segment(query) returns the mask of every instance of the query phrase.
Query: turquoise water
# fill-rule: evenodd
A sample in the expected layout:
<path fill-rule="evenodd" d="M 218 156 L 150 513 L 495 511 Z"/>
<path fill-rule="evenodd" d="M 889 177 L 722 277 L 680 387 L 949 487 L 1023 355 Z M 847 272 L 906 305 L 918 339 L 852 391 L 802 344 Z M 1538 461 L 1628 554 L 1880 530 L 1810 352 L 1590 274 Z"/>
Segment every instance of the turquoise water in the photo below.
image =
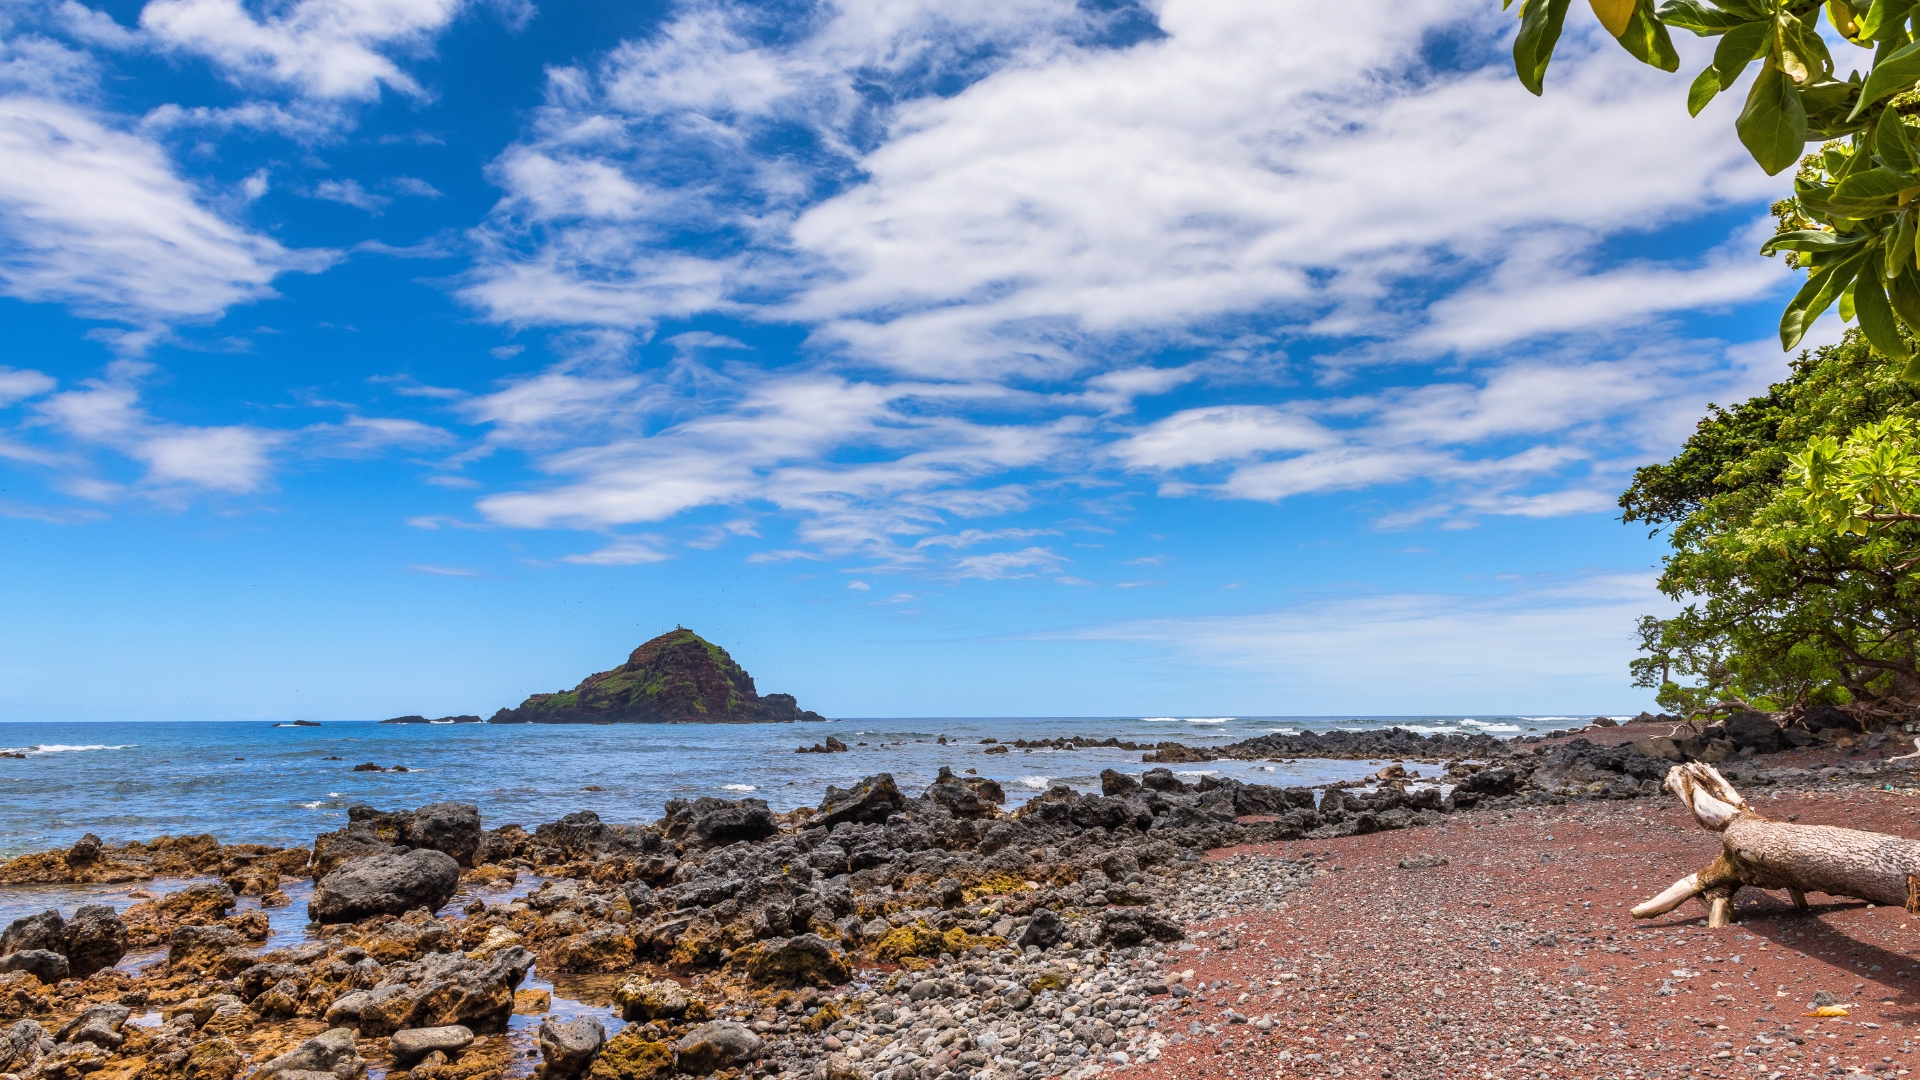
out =
<path fill-rule="evenodd" d="M 764 798 L 778 811 L 817 803 L 824 788 L 886 770 L 914 794 L 944 766 L 994 778 L 1016 803 L 1059 779 L 1080 788 L 1096 787 L 1103 767 L 1140 771 L 1139 753 L 1107 749 L 986 754 L 981 739 L 1088 737 L 1212 746 L 1269 732 L 1401 726 L 1416 730 L 1521 734 L 1577 725 L 1574 717 L 1261 717 L 849 719 L 824 723 L 765 725 L 382 725 L 365 722 L 328 722 L 317 728 L 280 727 L 264 723 L 150 723 L 0 724 L 0 744 L 27 757 L 0 759 L 0 855 L 67 846 L 88 831 L 110 842 L 210 831 L 222 841 L 300 845 L 344 823 L 350 804 L 400 810 L 447 799 L 476 803 L 488 828 L 515 821 L 529 828 L 584 808 L 611 822 L 653 822 L 668 799 L 703 795 Z M 1176 768 L 1194 775 L 1209 772 L 1280 785 L 1325 783 L 1369 773 L 1379 763 L 1301 761 L 1294 763 L 1215 762 Z M 846 754 L 794 754 L 831 734 L 855 748 Z M 405 772 L 351 772 L 362 762 L 407 767 Z"/>

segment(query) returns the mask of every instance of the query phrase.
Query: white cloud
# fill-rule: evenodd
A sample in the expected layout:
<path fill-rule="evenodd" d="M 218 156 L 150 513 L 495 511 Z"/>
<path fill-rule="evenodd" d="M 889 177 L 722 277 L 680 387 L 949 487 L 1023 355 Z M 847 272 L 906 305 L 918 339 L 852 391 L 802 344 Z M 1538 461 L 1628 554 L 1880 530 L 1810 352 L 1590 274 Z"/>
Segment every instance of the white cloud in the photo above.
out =
<path fill-rule="evenodd" d="M 55 379 L 39 371 L 0 367 L 0 408 L 49 392 L 58 385 Z"/>
<path fill-rule="evenodd" d="M 593 552 L 564 556 L 561 561 L 569 563 L 600 566 L 621 566 L 645 564 L 669 560 L 673 557 L 659 548 L 660 538 L 653 536 L 636 536 L 621 538 Z"/>
<path fill-rule="evenodd" d="M 1630 629 L 1640 615 L 1670 611 L 1673 605 L 1655 591 L 1650 574 L 1606 573 L 1583 577 L 1521 580 L 1511 591 L 1492 593 L 1394 593 L 1329 597 L 1260 613 L 1130 621 L 1046 635 L 1053 639 L 1129 642 L 1151 647 L 1167 659 L 1256 679 L 1273 693 L 1337 704 L 1318 706 L 1357 714 L 1511 712 L 1610 707 L 1623 700 L 1621 675 L 1635 651 Z"/>
<path fill-rule="evenodd" d="M 85 380 L 78 389 L 61 392 L 34 406 L 42 420 L 83 441 L 108 446 L 147 466 L 142 485 L 148 492 L 170 497 L 183 487 L 237 494 L 257 491 L 266 485 L 270 474 L 269 453 L 287 441 L 288 434 L 245 426 L 191 427 L 156 421 L 139 407 L 137 381 L 151 371 L 147 365 L 122 361 L 111 368 L 106 378 Z"/>
<path fill-rule="evenodd" d="M 1048 549 L 1039 547 L 1029 547 L 1021 550 L 966 556 L 956 560 L 952 572 L 953 577 L 998 580 L 1035 577 L 1044 574 L 1057 574 L 1067 560 Z"/>
<path fill-rule="evenodd" d="M 354 179 L 322 181 L 314 186 L 313 198 L 339 203 L 377 214 L 392 200 L 369 192 Z"/>
<path fill-rule="evenodd" d="M 0 98 L 0 199 L 0 289 L 28 301 L 67 303 L 86 316 L 134 324 L 146 330 L 129 341 L 136 348 L 167 323 L 215 316 L 230 306 L 272 296 L 271 279 L 286 271 L 318 271 L 335 260 L 330 251 L 290 251 L 269 237 L 249 231 L 206 208 L 154 143 L 111 128 L 77 108 L 46 100 L 17 96 Z"/>
<path fill-rule="evenodd" d="M 416 98 L 425 98 L 428 92 L 398 66 L 391 54 L 424 54 L 436 34 L 450 23 L 460 6 L 459 0 L 299 0 L 258 18 L 237 0 L 151 0 L 141 11 L 140 26 L 160 45 L 208 58 L 238 84 L 284 87 L 313 98 L 366 101 L 377 97 L 382 86 Z"/>
<path fill-rule="evenodd" d="M 1386 509 L 1381 524 L 1596 512 L 1629 462 L 1685 433 L 1682 418 L 1779 363 L 1744 360 L 1741 345 L 1684 341 L 1669 316 L 1762 300 L 1786 275 L 1754 254 L 1756 223 L 1699 257 L 1621 260 L 1620 240 L 1780 193 L 1734 140 L 1726 101 L 1696 122 L 1677 106 L 1685 85 L 1571 28 L 1544 100 L 1519 89 L 1504 58 L 1473 51 L 1512 30 L 1499 13 L 1430 0 L 1346 4 L 1339 31 L 1300 49 L 1297 11 L 1249 0 L 1168 0 L 1150 6 L 1159 32 L 1114 44 L 1115 13 L 1042 0 L 975 7 L 871 0 L 809 8 L 802 19 L 724 0 L 684 0 L 657 31 L 584 65 L 550 71 L 545 106 L 489 170 L 504 195 L 476 236 L 480 254 L 460 293 L 493 320 L 603 331 L 610 346 L 467 401 L 465 415 L 492 428 L 481 452 L 523 449 L 552 481 L 482 498 L 481 514 L 501 526 L 600 530 L 664 520 L 699 506 L 752 504 L 797 518 L 801 546 L 963 576 L 1058 571 L 1006 562 L 1047 548 L 960 557 L 976 536 L 1015 540 L 1012 531 L 953 523 L 1031 509 L 1056 477 L 1084 488 L 1147 477 L 1165 495 L 1270 500 L 1408 484 L 1413 505 Z M 626 352 L 661 320 L 710 313 L 808 328 L 805 363 L 759 373 L 704 356 L 742 343 L 701 330 L 672 337 L 674 372 L 630 375 Z M 1143 401 L 1205 389 L 1209 404 L 1153 415 Z M 1441 37 L 1464 42 L 1459 67 L 1427 59 Z M 1147 362 L 1177 349 L 1178 366 Z"/>

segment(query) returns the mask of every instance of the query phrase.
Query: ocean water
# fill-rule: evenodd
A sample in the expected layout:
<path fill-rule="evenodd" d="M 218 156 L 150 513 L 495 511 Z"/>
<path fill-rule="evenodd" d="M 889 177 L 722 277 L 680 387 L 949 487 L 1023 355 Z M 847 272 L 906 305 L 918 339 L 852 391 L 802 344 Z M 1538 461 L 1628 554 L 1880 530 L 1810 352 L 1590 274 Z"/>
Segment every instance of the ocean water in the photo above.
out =
<path fill-rule="evenodd" d="M 987 754 L 983 739 L 1086 737 L 1213 746 L 1270 732 L 1401 727 L 1424 733 L 1483 732 L 1505 736 L 1576 726 L 1584 717 L 1422 717 L 1208 717 L 851 719 L 820 723 L 764 725 L 382 725 L 369 722 L 331 722 L 304 728 L 247 722 L 0 724 L 0 744 L 25 758 L 0 758 L 0 856 L 67 846 L 89 831 L 112 843 L 167 834 L 211 833 L 226 843 L 310 844 L 317 833 L 341 827 L 352 804 L 400 810 L 448 799 L 478 804 L 486 828 L 516 821 L 529 829 L 576 810 L 592 810 L 609 822 L 652 822 L 670 798 L 763 797 L 776 811 L 817 804 L 826 785 L 846 786 L 867 775 L 889 771 L 908 794 L 917 793 L 944 765 L 1000 781 L 1012 806 L 1058 780 L 1087 791 L 1105 767 L 1140 772 L 1140 753 L 1108 749 Z M 1302 760 L 1290 763 L 1221 761 L 1173 767 L 1190 780 L 1209 773 L 1276 785 L 1321 784 L 1364 776 L 1381 762 Z M 830 735 L 854 747 L 848 754 L 795 754 Z M 408 768 L 407 772 L 352 772 L 363 762 Z"/>

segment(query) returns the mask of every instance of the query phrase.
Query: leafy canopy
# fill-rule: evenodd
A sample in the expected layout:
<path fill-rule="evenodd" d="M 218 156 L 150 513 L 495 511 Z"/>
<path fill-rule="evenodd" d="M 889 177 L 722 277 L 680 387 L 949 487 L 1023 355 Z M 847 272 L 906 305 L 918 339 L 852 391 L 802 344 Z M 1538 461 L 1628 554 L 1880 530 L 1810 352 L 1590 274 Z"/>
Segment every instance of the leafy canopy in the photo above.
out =
<path fill-rule="evenodd" d="M 1920 0 L 1666 0 L 1656 9 L 1652 0 L 1588 0 L 1600 23 L 1633 57 L 1669 72 L 1680 67 L 1668 28 L 1718 40 L 1712 61 L 1690 84 L 1686 104 L 1693 115 L 1759 63 L 1735 126 L 1742 142 L 1767 174 L 1778 174 L 1799 161 L 1809 140 L 1827 143 L 1796 172 L 1793 197 L 1775 206 L 1781 229 L 1762 249 L 1763 254 L 1786 253 L 1791 265 L 1808 270 L 1807 280 L 1783 313 L 1779 332 L 1784 350 L 1795 347 L 1815 320 L 1837 301 L 1842 321 L 1855 321 L 1875 352 L 1906 364 L 1906 377 L 1920 380 L 1920 361 L 1896 326 L 1920 329 L 1920 204 L 1920 152 L 1904 114 L 1920 109 L 1914 90 L 1920 79 Z M 1521 26 L 1512 50 L 1517 74 L 1528 89 L 1538 96 L 1572 0 L 1520 0 Z M 1864 78 L 1856 69 L 1842 79 L 1818 28 L 1823 12 L 1841 38 L 1873 54 Z"/>
<path fill-rule="evenodd" d="M 1910 434 L 1920 429 L 1920 390 L 1871 353 L 1857 331 L 1840 344 L 1799 356 L 1788 379 L 1760 396 L 1728 409 L 1712 408 L 1673 460 L 1639 469 L 1620 501 L 1626 520 L 1669 530 L 1670 555 L 1664 560 L 1659 589 L 1687 606 L 1671 619 L 1644 618 L 1639 628 L 1643 655 L 1631 664 L 1636 685 L 1656 688 L 1661 707 L 1690 714 L 1726 704 L 1774 709 L 1814 703 L 1858 705 L 1898 712 L 1920 701 L 1916 640 L 1920 633 L 1920 576 L 1913 573 L 1913 552 L 1920 549 L 1920 473 Z"/>

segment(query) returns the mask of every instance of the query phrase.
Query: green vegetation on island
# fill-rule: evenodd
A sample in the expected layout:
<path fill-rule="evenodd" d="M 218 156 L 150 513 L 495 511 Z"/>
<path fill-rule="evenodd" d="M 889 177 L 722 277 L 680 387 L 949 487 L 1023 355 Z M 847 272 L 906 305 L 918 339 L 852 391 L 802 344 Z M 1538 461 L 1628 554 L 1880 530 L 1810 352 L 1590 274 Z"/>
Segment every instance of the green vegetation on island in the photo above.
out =
<path fill-rule="evenodd" d="M 757 694 L 752 677 L 722 648 L 681 627 L 640 645 L 620 667 L 590 675 L 571 690 L 529 696 L 518 708 L 499 710 L 488 723 L 661 723 L 704 722 L 730 723 L 820 721 L 826 718 L 801 708 L 790 694 Z"/>

